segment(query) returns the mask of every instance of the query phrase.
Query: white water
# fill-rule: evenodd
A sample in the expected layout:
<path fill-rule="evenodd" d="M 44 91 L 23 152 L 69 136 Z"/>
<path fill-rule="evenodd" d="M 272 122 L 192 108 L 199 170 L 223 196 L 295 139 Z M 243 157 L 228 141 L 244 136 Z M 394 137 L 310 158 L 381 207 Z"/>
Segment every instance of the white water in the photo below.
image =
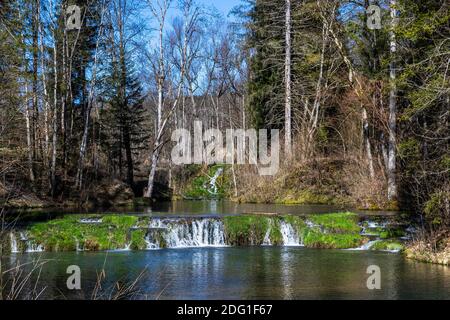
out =
<path fill-rule="evenodd" d="M 270 237 L 271 230 L 272 226 L 272 221 L 270 221 L 270 223 L 269 227 L 266 232 L 263 242 L 263 246 L 271 246 L 272 244 Z"/>
<path fill-rule="evenodd" d="M 219 168 L 215 173 L 213 177 L 211 179 L 209 183 L 211 189 L 208 191 L 214 195 L 217 195 L 218 191 L 218 188 L 216 183 L 218 178 L 222 175 L 223 171 L 223 168 Z M 212 192 L 211 190 L 212 188 Z"/>
<path fill-rule="evenodd" d="M 212 219 L 207 218 L 203 219 L 169 220 L 153 220 L 150 224 L 148 233 L 146 239 L 148 249 L 156 249 L 162 247 L 161 240 L 163 240 L 167 248 L 211 247 L 215 247 L 226 246 L 225 239 L 225 234 L 223 222 L 217 219 Z"/>
<path fill-rule="evenodd" d="M 145 240 L 147 245 L 148 250 L 164 248 L 182 248 L 205 247 L 224 247 L 228 245 L 223 219 L 217 218 L 152 218 L 148 225 L 144 227 L 146 234 Z M 11 253 L 20 253 L 22 247 L 26 247 L 26 252 L 41 252 L 46 249 L 28 237 L 25 232 L 16 233 L 10 232 Z M 303 239 L 294 226 L 282 219 L 279 220 L 279 231 L 281 235 L 283 246 L 303 246 Z M 262 245 L 267 246 L 275 245 L 271 238 L 271 232 L 274 227 L 275 222 L 270 219 L 269 226 L 264 235 Z M 351 250 L 370 250 L 377 240 L 369 242 L 358 248 L 348 249 Z M 82 245 L 76 239 L 76 251 L 83 251 Z M 127 251 L 131 250 L 131 242 L 121 249 L 121 251 Z M 143 229 L 140 226 L 135 228 Z M 306 221 L 309 226 L 310 222 Z"/>
<path fill-rule="evenodd" d="M 146 237 L 147 249 L 152 250 L 164 247 L 169 248 L 215 247 L 223 247 L 227 246 L 224 223 L 221 219 L 207 218 L 200 218 L 198 219 L 154 219 L 150 222 L 148 231 Z M 303 246 L 302 241 L 294 227 L 285 221 L 280 221 L 280 232 L 281 232 L 284 246 Z M 270 236 L 272 226 L 269 226 L 263 241 L 263 245 L 270 246 L 272 243 Z"/>
<path fill-rule="evenodd" d="M 282 235 L 283 241 L 283 245 L 286 246 L 302 246 L 301 240 L 297 232 L 292 225 L 284 221 L 280 221 L 280 230 Z"/>
<path fill-rule="evenodd" d="M 40 252 L 44 252 L 44 247 L 41 245 L 37 244 L 33 241 L 29 239 L 26 233 L 20 231 L 19 236 L 20 236 L 19 241 L 24 242 L 25 242 L 26 246 L 26 248 L 25 252 L 30 253 Z M 10 237 L 11 253 L 21 253 L 21 251 L 19 248 L 18 244 L 18 240 L 15 233 L 14 232 L 10 232 Z"/>
<path fill-rule="evenodd" d="M 366 251 L 370 250 L 372 246 L 376 243 L 380 241 L 381 240 L 373 240 L 375 241 L 370 241 L 365 244 L 361 246 L 356 248 L 347 249 L 345 250 L 354 251 Z"/>
<path fill-rule="evenodd" d="M 11 232 L 10 235 L 11 251 L 11 253 L 19 253 L 18 248 L 17 241 L 15 236 L 13 232 Z"/>

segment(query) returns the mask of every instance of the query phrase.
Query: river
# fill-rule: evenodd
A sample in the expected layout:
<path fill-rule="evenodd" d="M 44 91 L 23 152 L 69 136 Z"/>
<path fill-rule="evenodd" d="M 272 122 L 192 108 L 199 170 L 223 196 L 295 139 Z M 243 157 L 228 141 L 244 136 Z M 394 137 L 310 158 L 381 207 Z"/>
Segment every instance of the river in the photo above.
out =
<path fill-rule="evenodd" d="M 401 254 L 395 253 L 358 250 L 329 250 L 309 249 L 298 246 L 278 246 L 238 247 L 211 246 L 203 247 L 135 251 L 36 253 L 12 254 L 6 257 L 4 263 L 14 267 L 18 262 L 27 264 L 37 260 L 46 261 L 39 276 L 39 288 L 45 288 L 40 298 L 47 299 L 91 299 L 98 272 L 104 268 L 106 277 L 102 287 L 106 300 L 110 290 L 118 281 L 124 285 L 132 283 L 144 269 L 144 274 L 134 288 L 137 292 L 128 298 L 139 299 L 346 299 L 450 299 L 450 268 L 442 266 L 421 263 L 405 259 Z M 238 205 L 225 202 L 179 202 L 163 204 L 153 208 L 134 208 L 134 213 L 155 216 L 215 216 L 255 212 L 299 213 L 303 214 L 331 212 L 335 208 L 314 206 Z M 81 290 L 67 290 L 67 268 L 72 265 L 79 266 L 81 271 Z M 381 272 L 381 290 L 371 290 L 367 289 L 367 267 L 377 265 Z M 35 281 L 32 281 L 24 292 L 30 292 Z"/>

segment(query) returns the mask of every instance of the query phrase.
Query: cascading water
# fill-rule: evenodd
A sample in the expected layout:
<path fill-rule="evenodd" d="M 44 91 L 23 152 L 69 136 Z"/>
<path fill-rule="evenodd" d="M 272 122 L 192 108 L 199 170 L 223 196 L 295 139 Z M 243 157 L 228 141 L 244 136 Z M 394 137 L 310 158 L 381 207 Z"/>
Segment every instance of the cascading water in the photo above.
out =
<path fill-rule="evenodd" d="M 203 219 L 169 220 L 164 220 L 156 219 L 151 222 L 149 226 L 149 230 L 146 237 L 147 247 L 149 249 L 156 249 L 164 246 L 168 248 L 178 248 L 218 246 L 225 246 L 225 234 L 223 222 L 218 219 L 205 218 Z"/>
<path fill-rule="evenodd" d="M 301 239 L 297 232 L 292 225 L 284 221 L 280 221 L 280 230 L 282 235 L 283 241 L 283 245 L 288 246 L 302 246 Z"/>
<path fill-rule="evenodd" d="M 10 237 L 11 249 L 11 253 L 19 253 L 18 247 L 17 240 L 14 233 L 12 232 L 10 232 Z"/>
<path fill-rule="evenodd" d="M 15 233 L 14 232 L 10 232 L 10 237 L 11 253 L 20 253 L 24 251 L 28 253 L 40 252 L 44 252 L 44 248 L 41 244 L 37 244 L 32 240 L 30 240 L 25 232 L 19 232 L 20 236 L 18 240 Z M 19 248 L 19 242 L 20 241 L 21 245 Z"/>
<path fill-rule="evenodd" d="M 255 227 L 246 225 L 246 219 L 242 222 L 243 230 L 236 228 L 237 224 L 233 219 L 229 220 L 225 218 L 215 217 L 178 217 L 156 218 L 143 218 L 133 227 L 126 231 L 126 241 L 112 250 L 126 251 L 145 248 L 149 250 L 167 248 L 219 247 L 239 245 L 243 244 L 271 246 L 275 245 L 292 246 L 303 246 L 303 235 L 305 230 L 297 222 L 286 217 L 261 217 L 261 223 L 253 222 Z M 43 239 L 39 239 L 28 231 L 14 231 L 9 234 L 10 249 L 11 253 L 32 252 L 41 252 L 45 250 L 44 244 L 47 243 Z M 359 247 L 351 250 L 371 250 L 378 240 L 371 237 L 366 240 L 372 240 Z M 79 251 L 84 251 L 85 239 L 74 238 L 74 250 Z M 98 219 L 85 219 L 80 223 L 89 223 L 95 225 L 103 223 Z M 306 228 L 320 228 L 308 220 L 303 220 Z M 365 223 L 364 226 L 372 227 L 379 227 L 379 224 Z M 361 223 L 362 234 L 366 232 Z M 266 228 L 261 231 L 261 227 Z"/>
<path fill-rule="evenodd" d="M 198 218 L 194 219 L 152 219 L 149 225 L 146 239 L 147 249 L 172 248 L 207 247 L 216 247 L 227 246 L 224 223 L 221 219 L 207 218 Z M 296 230 L 292 225 L 285 221 L 280 221 L 280 230 L 284 246 L 303 246 L 302 241 Z M 270 237 L 272 225 L 272 221 L 263 239 L 263 245 L 271 246 L 272 242 Z"/>
<path fill-rule="evenodd" d="M 216 183 L 218 178 L 222 175 L 223 171 L 223 168 L 218 168 L 214 175 L 211 179 L 209 183 L 209 188 L 208 190 L 211 194 L 216 195 L 217 195 L 218 191 L 217 183 Z"/>

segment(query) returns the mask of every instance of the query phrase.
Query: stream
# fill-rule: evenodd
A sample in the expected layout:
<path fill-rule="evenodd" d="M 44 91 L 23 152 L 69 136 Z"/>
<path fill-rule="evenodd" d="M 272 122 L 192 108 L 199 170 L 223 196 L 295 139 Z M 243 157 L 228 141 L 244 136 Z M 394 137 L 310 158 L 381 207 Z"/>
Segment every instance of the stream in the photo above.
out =
<path fill-rule="evenodd" d="M 40 299 L 90 299 L 99 271 L 105 266 L 106 278 L 102 287 L 106 292 L 118 281 L 124 284 L 134 281 L 142 270 L 147 270 L 136 286 L 137 293 L 132 299 L 450 299 L 450 268 L 407 260 L 402 254 L 390 252 L 371 251 L 364 247 L 351 250 L 310 249 L 302 247 L 302 240 L 289 223 L 280 224 L 282 245 L 272 245 L 267 235 L 262 246 L 230 247 L 225 239 L 221 217 L 247 213 L 318 214 L 334 212 L 337 208 L 326 206 L 298 206 L 237 204 L 226 201 L 179 201 L 168 203 L 161 203 L 154 208 L 137 207 L 127 211 L 108 209 L 108 213 L 124 212 L 150 218 L 149 231 L 145 239 L 147 250 L 133 251 L 128 249 L 97 252 L 80 251 L 72 252 L 44 252 L 38 247 L 29 247 L 26 253 L 18 253 L 17 249 L 4 258 L 3 263 L 10 266 L 26 263 L 29 269 L 35 260 L 44 261 L 38 284 L 46 288 Z M 68 290 L 66 286 L 67 268 L 72 265 L 79 266 L 81 271 L 81 290 Z M 368 267 L 374 265 L 379 266 L 381 271 L 381 290 L 369 290 L 366 283 L 369 276 L 366 272 Z M 74 212 L 49 212 L 34 213 L 30 221 L 52 219 L 61 214 L 74 214 Z M 11 241 L 11 246 L 18 246 L 19 241 L 25 241 L 26 235 L 18 233 Z M 394 213 L 359 212 L 365 216 L 390 216 Z M 86 223 L 98 223 L 98 221 L 82 221 Z M 89 213 L 105 212 L 100 209 Z M 157 234 L 164 234 L 163 238 Z"/>

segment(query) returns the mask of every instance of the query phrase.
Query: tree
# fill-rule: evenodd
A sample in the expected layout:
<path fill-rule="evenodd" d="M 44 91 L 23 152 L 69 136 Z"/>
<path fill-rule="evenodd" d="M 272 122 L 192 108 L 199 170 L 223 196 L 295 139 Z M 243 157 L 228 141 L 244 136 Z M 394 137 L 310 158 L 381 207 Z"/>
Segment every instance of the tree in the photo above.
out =
<path fill-rule="evenodd" d="M 121 158 L 125 152 L 127 172 L 126 177 L 127 184 L 132 188 L 134 184 L 134 162 L 133 155 L 136 150 L 142 149 L 146 146 L 145 141 L 148 138 L 144 124 L 145 117 L 143 104 L 144 98 L 141 85 L 135 73 L 130 51 L 127 45 L 130 41 L 126 34 L 129 27 L 128 20 L 133 12 L 132 10 L 135 6 L 132 1 L 122 0 L 112 1 L 112 15 L 110 39 L 110 64 L 108 68 L 109 75 L 103 80 L 104 86 L 104 96 L 108 97 L 104 102 L 109 106 L 104 112 L 102 126 L 107 130 L 103 130 L 106 136 L 103 140 L 106 147 L 106 152 L 113 156 L 109 160 L 114 162 L 114 159 L 118 158 L 118 165 L 121 177 L 123 163 Z"/>

